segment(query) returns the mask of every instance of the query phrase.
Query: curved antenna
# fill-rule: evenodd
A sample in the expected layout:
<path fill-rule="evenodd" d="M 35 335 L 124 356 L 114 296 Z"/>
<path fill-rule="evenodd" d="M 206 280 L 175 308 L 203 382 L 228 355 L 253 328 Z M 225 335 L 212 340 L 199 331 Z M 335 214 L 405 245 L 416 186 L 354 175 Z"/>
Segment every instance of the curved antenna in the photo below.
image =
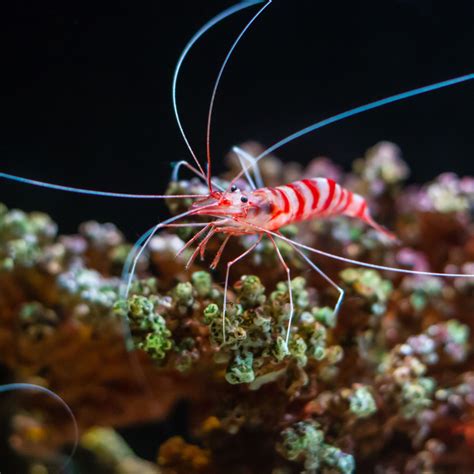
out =
<path fill-rule="evenodd" d="M 262 0 L 246 0 L 228 8 L 217 15 L 203 25 L 192 37 L 186 45 L 179 58 L 174 71 L 172 83 L 172 99 L 174 112 L 178 127 L 187 147 L 191 154 L 198 168 L 203 175 L 206 175 L 184 131 L 179 114 L 177 104 L 176 93 L 178 76 L 183 62 L 189 51 L 197 41 L 201 37 L 211 28 L 222 20 L 235 13 L 243 9 L 251 6 L 255 4 L 261 3 Z"/>
<path fill-rule="evenodd" d="M 61 404 L 65 409 L 72 420 L 73 423 L 75 440 L 70 454 L 68 458 L 65 462 L 63 466 L 64 471 L 67 466 L 68 466 L 72 459 L 77 449 L 79 440 L 79 431 L 77 422 L 75 417 L 71 409 L 67 403 L 58 395 L 52 391 L 42 386 L 34 384 L 26 383 L 9 383 L 11 384 L 0 385 L 0 393 L 19 390 L 27 390 L 40 392 L 44 393 L 53 398 Z"/>
<path fill-rule="evenodd" d="M 207 183 L 207 176 L 203 175 L 195 168 L 186 161 L 184 160 L 179 161 L 172 164 L 173 170 L 171 176 L 171 180 L 175 182 L 178 181 L 178 178 L 181 167 L 185 167 L 202 179 Z M 214 187 L 215 187 L 221 191 L 224 191 L 224 188 L 216 182 L 213 182 Z"/>
<path fill-rule="evenodd" d="M 208 171 L 207 179 L 210 192 L 212 192 L 211 174 L 211 159 L 210 144 L 211 124 L 214 105 L 216 95 L 223 73 L 230 58 L 237 45 L 246 32 L 263 11 L 271 4 L 272 0 L 268 0 L 268 2 L 257 12 L 240 33 L 229 50 L 222 64 L 215 82 L 211 97 L 208 113 L 206 140 L 207 164 L 207 173 Z M 262 2 L 254 2 L 258 4 Z"/>
<path fill-rule="evenodd" d="M 302 136 L 325 126 L 361 113 L 392 103 L 439 89 L 474 79 L 474 72 L 463 76 L 440 82 L 401 93 L 379 100 L 354 108 L 318 122 L 290 135 L 271 146 L 258 156 L 255 161 L 256 162 L 278 149 L 296 139 Z M 231 185 L 243 175 L 243 170 L 232 181 Z"/>
<path fill-rule="evenodd" d="M 26 184 L 42 187 L 50 189 L 74 193 L 106 197 L 138 199 L 161 199 L 184 198 L 198 198 L 203 196 L 201 195 L 159 195 L 137 194 L 133 194 L 109 192 L 99 191 L 82 188 L 79 188 L 54 184 L 40 181 L 26 178 L 4 173 L 0 173 L 0 178 L 2 178 Z"/>
<path fill-rule="evenodd" d="M 261 188 L 265 187 L 263 180 L 259 167 L 256 163 L 256 159 L 249 153 L 239 147 L 235 146 L 232 149 L 239 157 L 246 160 L 250 165 L 253 169 L 253 171 L 255 178 L 256 187 Z M 249 173 L 248 168 L 244 170 L 244 164 L 240 158 L 241 165 L 248 180 Z"/>

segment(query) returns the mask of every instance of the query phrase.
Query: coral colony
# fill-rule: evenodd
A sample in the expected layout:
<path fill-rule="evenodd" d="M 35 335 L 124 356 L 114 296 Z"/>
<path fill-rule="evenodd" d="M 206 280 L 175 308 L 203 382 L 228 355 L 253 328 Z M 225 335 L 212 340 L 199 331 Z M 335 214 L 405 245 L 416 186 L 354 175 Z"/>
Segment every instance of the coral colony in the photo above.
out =
<path fill-rule="evenodd" d="M 211 241 L 204 262 L 197 260 L 187 272 L 184 267 L 191 250 L 175 258 L 176 252 L 197 229 L 169 229 L 156 235 L 137 265 L 137 276 L 126 299 L 119 297 L 120 273 L 130 247 L 114 224 L 84 223 L 76 235 L 58 236 L 56 224 L 45 214 L 0 208 L 0 359 L 4 370 L 3 382 L 36 383 L 59 395 L 73 410 L 80 432 L 79 447 L 69 466 L 79 472 L 194 474 L 199 473 L 410 473 L 471 472 L 474 465 L 474 375 L 472 345 L 474 304 L 472 280 L 439 278 L 380 272 L 319 257 L 314 260 L 346 290 L 346 299 L 338 315 L 333 312 L 337 291 L 306 266 L 287 242 L 278 241 L 279 250 L 291 267 L 294 315 L 288 346 L 285 341 L 289 312 L 289 286 L 270 242 L 264 239 L 255 252 L 234 266 L 223 326 L 223 268 L 209 271 L 209 263 L 224 237 Z M 396 146 L 383 141 L 369 150 L 347 175 L 327 158 L 314 159 L 306 169 L 295 163 L 284 165 L 274 156 L 262 162 L 261 172 L 269 186 L 314 175 L 330 177 L 367 198 L 376 218 L 397 234 L 403 244 L 394 246 L 360 221 L 345 218 L 321 219 L 282 229 L 284 234 L 312 246 L 354 259 L 418 270 L 471 273 L 474 266 L 474 233 L 469 214 L 474 204 L 474 178 L 446 174 L 423 186 L 404 186 L 409 171 Z M 74 441 L 73 425 L 63 406 L 43 393 L 16 392 L 7 398 L 10 418 L 9 447 L 27 472 L 58 472 Z M 188 403 L 187 429 L 157 445 L 154 462 L 139 459 L 114 429 L 165 419 L 182 399 Z M 172 182 L 168 194 L 197 193 L 202 185 L 198 180 Z M 235 237 L 226 250 L 232 258 L 255 243 L 255 236 Z M 174 215 L 191 203 L 170 199 L 169 208 Z M 230 155 L 229 174 L 220 177 L 225 184 L 239 163 Z M 124 328 L 129 328 L 133 345 L 129 353 L 124 342 Z M 249 144 L 242 147 L 254 152 L 258 145 Z"/>

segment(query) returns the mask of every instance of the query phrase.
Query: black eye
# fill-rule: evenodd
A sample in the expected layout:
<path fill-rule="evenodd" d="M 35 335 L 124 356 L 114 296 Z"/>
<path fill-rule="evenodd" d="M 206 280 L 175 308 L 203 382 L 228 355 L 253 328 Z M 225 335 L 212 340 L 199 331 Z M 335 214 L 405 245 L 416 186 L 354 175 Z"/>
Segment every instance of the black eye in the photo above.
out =
<path fill-rule="evenodd" d="M 248 202 L 248 198 L 244 196 L 241 197 L 241 201 L 242 203 L 246 203 Z"/>
<path fill-rule="evenodd" d="M 231 192 L 235 192 L 237 190 L 237 186 L 236 185 L 232 185 L 231 188 Z"/>

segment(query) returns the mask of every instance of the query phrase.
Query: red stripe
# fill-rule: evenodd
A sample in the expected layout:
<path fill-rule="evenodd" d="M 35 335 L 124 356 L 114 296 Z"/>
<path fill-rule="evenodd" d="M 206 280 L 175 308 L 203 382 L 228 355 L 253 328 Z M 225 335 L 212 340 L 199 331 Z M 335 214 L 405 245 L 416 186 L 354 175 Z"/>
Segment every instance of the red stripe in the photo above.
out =
<path fill-rule="evenodd" d="M 360 218 L 364 217 L 364 213 L 366 209 L 367 205 L 366 201 L 364 200 L 360 208 L 355 215 L 355 216 Z"/>
<path fill-rule="evenodd" d="M 348 192 L 348 196 L 347 201 L 343 208 L 342 208 L 340 212 L 345 212 L 348 208 L 352 202 L 353 197 L 353 193 L 349 191 Z"/>
<path fill-rule="evenodd" d="M 286 185 L 293 190 L 298 200 L 298 209 L 296 213 L 295 218 L 298 219 L 304 214 L 305 202 L 304 196 L 299 188 L 295 183 L 291 183 L 291 184 Z"/>
<path fill-rule="evenodd" d="M 278 217 L 283 213 L 282 211 L 279 211 L 275 212 L 269 221 L 270 222 L 274 220 Z"/>
<path fill-rule="evenodd" d="M 280 195 L 282 198 L 284 203 L 284 207 L 283 212 L 285 213 L 289 213 L 290 209 L 290 203 L 287 196 L 286 195 L 283 190 L 279 189 L 280 188 L 275 188 L 275 192 L 276 190 Z"/>
<path fill-rule="evenodd" d="M 336 184 L 334 180 L 330 179 L 326 179 L 327 182 L 329 187 L 329 191 L 328 196 L 321 210 L 321 212 L 323 212 L 328 209 L 334 196 L 335 188 Z"/>
<path fill-rule="evenodd" d="M 320 193 L 316 183 L 309 179 L 303 179 L 301 182 L 305 184 L 306 186 L 310 191 L 312 195 L 313 199 L 312 209 L 315 210 L 317 207 L 319 201 L 320 195 Z"/>

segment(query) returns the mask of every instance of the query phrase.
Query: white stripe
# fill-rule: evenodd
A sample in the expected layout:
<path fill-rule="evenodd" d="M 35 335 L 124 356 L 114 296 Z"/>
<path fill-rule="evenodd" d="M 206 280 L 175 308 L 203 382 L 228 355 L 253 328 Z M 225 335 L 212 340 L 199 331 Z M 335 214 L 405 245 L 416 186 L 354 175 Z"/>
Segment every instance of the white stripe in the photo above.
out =
<path fill-rule="evenodd" d="M 364 199 L 359 195 L 354 193 L 353 195 L 353 199 L 351 204 L 346 212 L 350 215 L 355 216 L 356 214 L 360 209 Z"/>
<path fill-rule="evenodd" d="M 304 197 L 305 202 L 304 213 L 304 217 L 305 219 L 310 216 L 313 212 L 314 197 L 312 192 L 309 188 L 304 182 L 300 181 L 297 182 L 299 188 L 301 191 Z"/>
<path fill-rule="evenodd" d="M 289 214 L 290 218 L 294 218 L 295 217 L 299 207 L 298 199 L 294 190 L 289 187 L 285 185 L 280 187 L 287 197 L 290 202 L 290 210 Z"/>
<path fill-rule="evenodd" d="M 329 187 L 326 179 L 324 178 L 315 178 L 317 179 L 313 179 L 319 191 L 320 195 L 318 204 L 316 209 L 314 210 L 319 213 L 321 209 L 324 205 L 327 199 L 329 192 Z"/>
<path fill-rule="evenodd" d="M 340 197 L 342 190 L 342 188 L 336 183 L 335 185 L 334 192 L 333 196 L 328 208 L 327 208 L 326 212 L 328 215 L 334 212 L 336 206 Z"/>

